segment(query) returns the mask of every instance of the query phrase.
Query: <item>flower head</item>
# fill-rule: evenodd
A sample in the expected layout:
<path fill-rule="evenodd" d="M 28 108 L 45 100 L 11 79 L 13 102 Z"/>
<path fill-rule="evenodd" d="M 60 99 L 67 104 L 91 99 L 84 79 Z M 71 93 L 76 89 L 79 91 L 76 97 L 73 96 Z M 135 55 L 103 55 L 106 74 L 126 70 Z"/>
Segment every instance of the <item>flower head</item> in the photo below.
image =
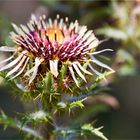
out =
<path fill-rule="evenodd" d="M 93 55 L 100 53 L 104 51 L 110 51 L 110 49 L 106 49 L 101 51 L 95 52 L 95 48 L 98 46 L 99 42 L 92 31 L 93 30 L 88 31 L 86 26 L 80 26 L 77 20 L 69 23 L 67 16 L 65 19 L 59 18 L 59 14 L 53 22 L 51 18 L 47 20 L 46 19 L 45 15 L 41 16 L 38 18 L 32 15 L 30 20 L 27 24 L 27 26 L 21 25 L 19 27 L 14 24 L 12 24 L 15 31 L 10 33 L 11 38 L 16 45 L 13 47 L 1 46 L 0 51 L 13 52 L 13 55 L 5 60 L 3 60 L 0 64 L 7 62 L 9 63 L 0 68 L 0 72 L 5 70 L 10 69 L 6 76 L 11 78 L 9 79 L 13 79 L 22 74 L 25 76 L 29 76 L 29 84 L 32 83 L 39 73 L 42 74 L 42 70 L 45 74 L 48 71 L 50 71 L 54 77 L 58 77 L 62 64 L 66 64 L 68 68 L 69 73 L 78 87 L 78 82 L 76 76 L 77 75 L 86 81 L 85 74 L 89 74 L 91 75 L 93 74 L 82 66 L 88 59 L 89 61 L 88 65 L 91 70 L 99 76 L 102 76 L 102 74 L 96 70 L 90 63 L 95 63 L 98 65 L 111 71 L 114 71 L 110 67 L 97 60 Z M 33 65 L 30 64 L 33 62 Z M 44 66 L 40 68 L 40 66 Z"/>

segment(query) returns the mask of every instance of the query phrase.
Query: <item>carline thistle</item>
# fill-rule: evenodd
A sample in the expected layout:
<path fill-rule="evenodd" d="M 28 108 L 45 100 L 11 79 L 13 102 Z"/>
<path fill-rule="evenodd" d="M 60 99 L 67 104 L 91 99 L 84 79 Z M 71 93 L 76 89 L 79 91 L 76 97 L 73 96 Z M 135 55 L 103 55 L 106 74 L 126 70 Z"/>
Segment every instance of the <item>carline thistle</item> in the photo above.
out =
<path fill-rule="evenodd" d="M 102 78 L 103 74 L 96 70 L 91 64 L 94 63 L 102 67 L 107 69 L 111 72 L 115 72 L 110 67 L 96 59 L 94 56 L 95 55 L 105 51 L 113 51 L 110 49 L 106 49 L 99 51 L 95 51 L 96 47 L 98 46 L 100 42 L 95 36 L 92 30 L 88 31 L 86 26 L 80 26 L 77 20 L 69 23 L 67 16 L 66 19 L 60 18 L 58 14 L 54 20 L 50 19 L 46 20 L 46 16 L 44 15 L 38 18 L 34 15 L 32 15 L 30 20 L 27 24 L 27 26 L 21 25 L 19 27 L 14 24 L 12 24 L 15 31 L 10 33 L 10 36 L 15 45 L 16 46 L 12 47 L 4 46 L 0 47 L 0 51 L 7 52 L 12 52 L 13 55 L 6 59 L 0 62 L 0 72 L 5 70 L 10 69 L 6 76 L 6 77 L 10 77 L 11 80 L 21 75 L 28 77 L 28 84 L 30 85 L 34 80 L 38 74 L 42 74 L 42 70 L 44 73 L 50 71 L 55 78 L 57 78 L 59 74 L 62 64 L 67 65 L 68 73 L 73 81 L 79 86 L 77 76 L 81 78 L 86 82 L 85 74 L 92 75 L 94 71 L 94 73 Z M 83 68 L 83 64 L 88 61 L 89 61 L 87 68 Z M 42 65 L 43 70 L 38 68 Z M 32 61 L 34 65 L 29 65 Z M 1 66 L 5 63 L 8 63 L 3 66 Z"/>

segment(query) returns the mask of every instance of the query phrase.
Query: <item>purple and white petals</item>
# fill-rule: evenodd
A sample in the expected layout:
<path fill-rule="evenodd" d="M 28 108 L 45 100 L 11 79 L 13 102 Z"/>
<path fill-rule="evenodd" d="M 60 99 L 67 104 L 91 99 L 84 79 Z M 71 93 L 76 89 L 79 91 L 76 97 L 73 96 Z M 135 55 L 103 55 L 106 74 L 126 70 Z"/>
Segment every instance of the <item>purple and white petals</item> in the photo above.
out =
<path fill-rule="evenodd" d="M 96 68 L 95 70 L 91 64 L 88 64 L 89 68 L 97 75 L 101 78 L 105 79 L 104 75 L 96 70 Z"/>
<path fill-rule="evenodd" d="M 25 73 L 25 76 L 29 76 L 30 74 L 31 72 L 32 74 L 31 78 L 30 76 L 29 85 L 30 85 L 35 78 L 37 74 L 39 65 L 44 61 L 44 59 L 36 58 L 35 61 L 35 66 L 29 70 Z"/>
<path fill-rule="evenodd" d="M 17 48 L 5 46 L 1 46 L 0 49 L 0 51 L 5 52 L 16 52 L 17 50 Z"/>
<path fill-rule="evenodd" d="M 5 63 L 13 59 L 16 53 L 13 54 L 13 55 L 8 58 L 3 60 L 0 62 L 0 66 Z"/>
<path fill-rule="evenodd" d="M 71 75 L 73 79 L 77 86 L 78 88 L 79 86 L 78 80 L 77 80 L 74 72 L 72 66 L 70 66 L 68 67 Z"/>
<path fill-rule="evenodd" d="M 87 49 L 85 49 L 85 51 L 89 51 L 94 48 L 96 48 L 99 44 L 99 40 L 95 38 L 91 37 L 87 40 L 86 44 L 88 45 Z"/>
<path fill-rule="evenodd" d="M 114 51 L 111 49 L 103 49 L 103 50 L 90 53 L 88 54 L 94 55 L 99 54 L 103 52 L 110 51 Z"/>
<path fill-rule="evenodd" d="M 52 74 L 56 77 L 57 77 L 59 73 L 58 72 L 58 60 L 50 60 L 49 62 L 50 66 L 50 70 Z"/>
<path fill-rule="evenodd" d="M 88 71 L 84 68 L 83 67 L 79 62 L 74 62 L 80 69 L 82 71 L 86 74 L 93 75 L 92 73 Z"/>
<path fill-rule="evenodd" d="M 111 71 L 112 72 L 114 72 L 114 70 L 107 65 L 101 62 L 94 57 L 90 55 L 91 59 L 90 61 L 98 65 Z"/>
<path fill-rule="evenodd" d="M 0 72 L 10 68 L 17 64 L 23 56 L 22 52 L 17 58 L 8 64 L 4 66 L 0 69 Z"/>
<path fill-rule="evenodd" d="M 90 70 L 99 76 L 104 78 L 104 75 L 96 70 L 94 68 L 90 63 L 94 63 L 101 67 L 105 68 L 110 71 L 115 72 L 110 67 L 96 59 L 93 55 L 99 54 L 106 51 L 113 51 L 110 49 L 106 49 L 96 52 L 95 49 L 99 44 L 100 42 L 95 36 L 92 30 L 88 31 L 86 26 L 80 26 L 77 20 L 73 22 L 68 23 L 68 18 L 62 19 L 58 14 L 55 20 L 49 19 L 46 22 L 46 16 L 44 15 L 38 18 L 32 14 L 31 19 L 27 24 L 27 26 L 23 25 L 18 26 L 14 24 L 12 24 L 15 31 L 10 33 L 11 38 L 16 45 L 15 47 L 10 47 L 4 46 L 0 47 L 0 51 L 7 52 L 13 52 L 14 54 L 10 57 L 0 62 L 0 65 L 4 63 L 10 62 L 4 66 L 0 68 L 0 72 L 11 68 L 11 70 L 7 73 L 6 78 L 14 74 L 15 74 L 11 79 L 15 78 L 24 72 L 24 76 L 29 77 L 29 84 L 31 84 L 38 74 L 38 68 L 42 63 L 49 64 L 48 68 L 46 68 L 46 73 L 48 69 L 49 69 L 53 76 L 57 78 L 59 74 L 59 63 L 64 63 L 68 62 L 69 73 L 70 73 L 73 80 L 79 88 L 79 82 L 78 84 L 77 75 L 86 82 L 85 74 L 92 75 L 94 74 L 92 73 L 82 66 L 82 63 L 86 61 L 88 66 L 89 66 Z M 30 68 L 30 62 L 32 63 L 31 58 L 35 62 L 34 66 Z M 89 57 L 91 58 L 89 61 Z"/>
<path fill-rule="evenodd" d="M 29 34 L 30 32 L 28 28 L 24 25 L 21 24 L 20 26 L 25 33 Z"/>
<path fill-rule="evenodd" d="M 80 63 L 76 61 L 77 62 L 69 63 L 69 70 L 72 77 L 77 86 L 79 87 L 79 84 L 74 72 L 74 69 L 80 78 L 81 77 L 85 82 L 87 82 L 85 76 L 85 74 L 92 75 L 92 73 L 91 73 L 84 68 Z"/>
<path fill-rule="evenodd" d="M 6 77 L 8 77 L 14 73 L 18 71 L 23 64 L 25 60 L 27 57 L 28 56 L 23 56 L 23 57 L 20 62 L 15 66 L 17 67 L 15 67 L 10 71 L 7 73 Z"/>
<path fill-rule="evenodd" d="M 36 77 L 39 65 L 45 60 L 43 59 L 36 58 L 35 61 L 35 66 L 33 68 L 33 73 L 30 79 L 29 84 L 30 85 L 35 78 Z"/>
<path fill-rule="evenodd" d="M 83 75 L 78 67 L 74 62 L 73 64 L 72 64 L 75 70 L 80 77 L 86 82 L 85 76 Z"/>
<path fill-rule="evenodd" d="M 17 74 L 10 78 L 10 80 L 11 80 L 17 77 L 22 74 L 25 69 L 27 64 L 28 64 L 29 60 L 29 56 L 25 61 L 24 65 L 23 66 L 19 72 Z"/>
<path fill-rule="evenodd" d="M 74 40 L 76 41 L 81 39 L 84 35 L 87 30 L 87 27 L 86 26 L 82 26 L 78 28 L 80 28 L 80 29 L 78 33 L 79 34 L 77 38 Z"/>
<path fill-rule="evenodd" d="M 12 60 L 11 62 L 2 67 L 1 66 L 0 72 L 8 69 L 12 69 L 7 73 L 6 77 L 8 77 L 17 72 L 19 73 L 15 75 L 17 76 L 13 76 L 11 79 L 15 78 L 16 77 L 22 73 L 18 71 L 21 69 L 22 65 L 24 65 L 27 60 L 27 56 L 25 55 L 27 51 L 22 51 L 18 57 L 13 60 L 12 59 L 14 58 L 17 53 L 18 52 L 16 52 L 10 57 L 0 62 L 2 64 L 7 62 L 11 60 Z M 29 58 L 28 59 L 29 61 Z"/>

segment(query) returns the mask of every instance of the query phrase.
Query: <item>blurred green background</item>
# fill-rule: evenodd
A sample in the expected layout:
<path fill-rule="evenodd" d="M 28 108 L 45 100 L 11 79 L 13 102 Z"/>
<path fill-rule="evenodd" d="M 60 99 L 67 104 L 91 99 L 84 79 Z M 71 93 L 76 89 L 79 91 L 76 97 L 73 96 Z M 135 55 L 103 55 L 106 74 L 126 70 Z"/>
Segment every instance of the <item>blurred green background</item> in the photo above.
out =
<path fill-rule="evenodd" d="M 95 103 L 91 101 L 89 108 L 86 108 L 86 112 L 83 118 L 79 115 L 79 119 L 83 120 L 94 121 L 96 118 L 96 126 L 104 126 L 103 131 L 106 136 L 110 139 L 133 139 L 137 140 L 140 139 L 140 25 L 139 27 L 140 19 L 140 4 L 139 0 L 134 0 L 130 1 L 126 0 L 111 0 L 62 0 L 7 0 L 0 0 L 0 45 L 9 45 L 12 43 L 8 37 L 9 33 L 12 29 L 11 22 L 18 24 L 26 24 L 30 17 L 31 13 L 34 13 L 39 16 L 39 15 L 46 14 L 47 17 L 51 17 L 54 18 L 58 13 L 62 17 L 68 16 L 70 21 L 77 19 L 81 25 L 87 25 L 88 29 L 92 29 L 95 33 L 99 40 L 108 39 L 104 42 L 98 47 L 99 50 L 105 48 L 110 48 L 115 51 L 112 53 L 105 53 L 103 54 L 109 58 L 108 64 L 113 67 L 116 73 L 109 77 L 109 84 L 110 90 L 106 93 L 106 97 L 97 99 L 97 104 L 95 108 Z M 0 108 L 4 110 L 7 114 L 13 116 L 15 112 L 21 112 L 25 111 L 23 106 L 18 99 L 14 97 L 9 89 L 1 83 L 0 92 Z M 22 134 L 19 132 L 9 128 L 4 132 L 2 125 L 0 128 L 0 139 L 8 139 L 22 138 Z M 2 59 L 6 56 L 1 53 L 0 55 L 0 59 Z"/>

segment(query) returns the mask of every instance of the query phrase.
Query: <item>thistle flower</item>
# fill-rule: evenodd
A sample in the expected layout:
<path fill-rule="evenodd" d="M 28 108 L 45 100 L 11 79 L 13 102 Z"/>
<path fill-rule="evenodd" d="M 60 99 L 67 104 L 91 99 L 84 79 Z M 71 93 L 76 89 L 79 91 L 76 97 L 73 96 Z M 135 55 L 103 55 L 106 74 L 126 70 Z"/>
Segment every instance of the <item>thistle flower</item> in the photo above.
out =
<path fill-rule="evenodd" d="M 5 70 L 10 69 L 6 76 L 11 78 L 9 79 L 13 79 L 23 74 L 28 77 L 30 85 L 33 81 L 41 71 L 46 71 L 44 72 L 50 71 L 54 77 L 58 77 L 62 64 L 67 65 L 69 73 L 71 77 L 78 87 L 77 75 L 86 81 L 85 74 L 93 75 L 91 71 L 100 76 L 104 76 L 94 68 L 91 63 L 94 63 L 113 72 L 113 71 L 110 67 L 99 61 L 93 55 L 98 54 L 104 51 L 111 51 L 110 49 L 106 49 L 101 51 L 96 52 L 95 49 L 98 45 L 100 43 L 91 30 L 88 31 L 86 26 L 80 26 L 77 20 L 69 23 L 67 16 L 65 19 L 59 18 L 59 14 L 54 21 L 49 18 L 47 22 L 45 15 L 41 16 L 38 18 L 32 15 L 30 20 L 27 24 L 27 26 L 21 25 L 19 27 L 14 24 L 12 24 L 15 31 L 10 33 L 10 36 L 15 45 L 16 46 L 12 47 L 4 46 L 0 47 L 0 51 L 7 52 L 13 52 L 13 55 L 6 59 L 1 62 L 0 63 L 1 66 L 4 63 L 8 63 L 0 68 L 0 72 Z M 89 66 L 89 70 L 85 69 L 82 65 L 89 60 L 88 68 Z M 41 70 L 39 68 L 42 64 L 43 66 Z M 31 62 L 34 62 L 32 66 Z"/>

